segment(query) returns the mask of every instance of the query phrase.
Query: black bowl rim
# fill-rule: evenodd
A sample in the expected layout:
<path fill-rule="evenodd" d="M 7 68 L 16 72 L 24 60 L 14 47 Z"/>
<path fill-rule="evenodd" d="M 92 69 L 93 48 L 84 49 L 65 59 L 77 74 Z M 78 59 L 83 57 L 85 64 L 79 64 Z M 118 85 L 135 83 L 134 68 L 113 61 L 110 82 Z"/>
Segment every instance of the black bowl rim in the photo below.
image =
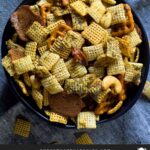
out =
<path fill-rule="evenodd" d="M 123 109 L 118 113 L 115 114 L 108 119 L 104 119 L 99 121 L 97 121 L 97 124 L 105 123 L 106 122 L 111 121 L 118 118 L 127 112 L 136 102 L 140 96 L 144 87 L 148 74 L 149 68 L 149 60 L 150 56 L 148 40 L 146 32 L 142 24 L 142 22 L 139 16 L 136 14 L 134 9 L 132 8 L 133 15 L 134 17 L 137 21 L 140 28 L 143 33 L 144 39 L 144 43 L 147 48 L 147 57 L 145 59 L 147 60 L 145 64 L 146 67 L 142 80 L 138 89 L 138 91 L 134 97 L 133 97 L 131 102 L 127 104 L 129 105 Z M 76 125 L 72 125 L 66 124 L 68 125 L 64 125 L 57 123 L 53 123 L 49 122 L 49 119 L 34 108 L 22 97 L 21 97 L 19 93 L 13 84 L 12 79 L 9 75 L 4 68 L 3 68 L 10 86 L 17 99 L 19 100 L 32 111 L 37 115 L 43 119 L 47 121 L 52 125 L 63 128 L 72 129 L 76 128 Z M 9 21 L 8 21 L 6 25 L 3 33 L 2 42 L 1 49 L 2 55 L 3 57 L 2 45 L 3 45 L 5 41 L 3 39 L 4 39 L 4 35 L 6 28 L 7 25 Z M 17 8 L 21 5 L 26 4 L 28 4 L 28 1 L 30 0 L 24 0 Z M 119 0 L 118 3 L 128 3 L 123 1 L 125 0 Z"/>

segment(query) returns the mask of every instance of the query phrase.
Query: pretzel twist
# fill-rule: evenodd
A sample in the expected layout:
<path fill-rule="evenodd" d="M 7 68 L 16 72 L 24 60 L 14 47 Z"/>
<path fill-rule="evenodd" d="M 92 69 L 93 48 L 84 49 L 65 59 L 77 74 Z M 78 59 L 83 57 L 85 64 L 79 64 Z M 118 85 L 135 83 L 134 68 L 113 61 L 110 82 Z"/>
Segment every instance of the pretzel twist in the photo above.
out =
<path fill-rule="evenodd" d="M 134 29 L 134 21 L 131 8 L 128 4 L 124 4 L 124 8 L 126 13 L 127 19 L 126 21 L 120 24 L 114 25 L 112 32 L 112 36 L 116 36 L 120 37 L 129 33 L 133 31 Z"/>
<path fill-rule="evenodd" d="M 65 32 L 66 32 L 72 29 L 71 27 L 65 24 L 59 24 L 54 31 L 51 36 L 48 40 L 47 42 L 48 44 L 49 49 L 51 46 L 57 38 L 59 36 L 64 37 L 65 36 Z"/>
<path fill-rule="evenodd" d="M 44 24 L 45 27 L 46 23 L 47 13 L 51 11 L 51 6 L 53 6 L 49 3 L 46 3 L 42 5 L 41 8 L 41 14 Z"/>

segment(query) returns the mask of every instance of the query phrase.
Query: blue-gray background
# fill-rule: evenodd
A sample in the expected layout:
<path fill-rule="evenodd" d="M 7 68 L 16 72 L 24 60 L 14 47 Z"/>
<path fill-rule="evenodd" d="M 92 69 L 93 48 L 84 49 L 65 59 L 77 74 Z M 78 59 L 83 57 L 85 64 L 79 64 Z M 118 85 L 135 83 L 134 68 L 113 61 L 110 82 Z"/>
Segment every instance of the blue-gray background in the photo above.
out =
<path fill-rule="evenodd" d="M 29 110 L 19 102 L 18 103 L 16 99 L 11 92 L 9 88 L 1 65 L 0 66 L 0 144 L 28 144 L 26 143 L 34 144 L 49 143 L 52 141 L 58 140 L 62 143 L 70 144 L 74 142 L 75 138 L 73 134 L 80 131 L 74 130 L 69 130 L 57 128 L 52 126 L 38 117 Z M 142 144 L 150 144 L 150 102 L 144 98 L 140 98 L 137 103 L 133 107 L 133 108 L 124 115 L 116 120 L 104 124 L 98 125 L 97 130 L 88 130 L 88 131 L 92 138 L 95 144 L 137 144 L 135 143 Z M 141 18 L 147 32 L 150 41 L 150 0 L 126 0 L 136 11 Z M 0 0 L 0 42 L 1 44 L 1 39 L 4 27 L 10 15 L 14 10 L 23 0 Z M 15 136 L 12 132 L 16 116 L 20 114 L 23 115 L 31 121 L 32 125 L 30 137 L 26 139 L 21 137 Z M 150 72 L 148 78 L 150 80 Z"/>

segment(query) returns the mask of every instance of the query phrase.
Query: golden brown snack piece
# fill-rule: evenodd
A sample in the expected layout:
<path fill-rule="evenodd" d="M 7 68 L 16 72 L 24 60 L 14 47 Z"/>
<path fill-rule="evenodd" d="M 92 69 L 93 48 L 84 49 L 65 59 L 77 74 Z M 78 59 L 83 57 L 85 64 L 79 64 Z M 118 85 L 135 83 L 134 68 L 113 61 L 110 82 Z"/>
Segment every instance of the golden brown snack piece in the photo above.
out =
<path fill-rule="evenodd" d="M 26 5 L 21 6 L 16 12 L 14 12 L 11 16 L 11 21 L 13 25 L 16 30 L 17 34 L 18 34 L 20 39 L 24 41 L 28 41 L 28 36 L 27 38 L 26 32 L 33 23 L 35 21 L 39 22 L 42 26 L 43 24 L 43 22 L 41 17 L 33 13 L 31 9 L 30 10 L 30 6 Z"/>
<path fill-rule="evenodd" d="M 14 134 L 19 135 L 26 138 L 29 137 L 31 125 L 31 123 L 27 120 L 23 118 L 18 117 L 16 120 L 14 131 Z"/>
<path fill-rule="evenodd" d="M 123 23 L 114 25 L 112 28 L 112 36 L 116 36 L 120 37 L 129 33 L 133 31 L 134 29 L 134 21 L 131 8 L 128 4 L 124 4 L 124 8 L 126 13 L 126 16 L 127 20 Z"/>
<path fill-rule="evenodd" d="M 81 136 L 76 139 L 75 143 L 78 144 L 93 144 L 93 142 L 88 133 L 83 133 Z"/>
<path fill-rule="evenodd" d="M 62 93 L 61 93 L 54 95 L 49 95 L 49 100 L 50 108 L 52 111 L 65 116 L 72 117 L 76 117 L 84 106 L 84 104 L 82 100 L 78 95 L 72 94 L 68 95 L 64 92 Z"/>
<path fill-rule="evenodd" d="M 44 24 L 45 25 L 46 25 L 47 13 L 50 13 L 51 9 L 51 4 L 49 3 L 45 3 L 41 5 L 41 14 Z"/>
<path fill-rule="evenodd" d="M 53 43 L 57 38 L 59 36 L 60 36 L 64 37 L 65 33 L 63 32 L 66 32 L 72 29 L 70 28 L 72 27 L 67 26 L 69 25 L 63 24 L 59 24 L 52 34 L 50 38 L 48 40 L 48 47 L 50 48 Z"/>

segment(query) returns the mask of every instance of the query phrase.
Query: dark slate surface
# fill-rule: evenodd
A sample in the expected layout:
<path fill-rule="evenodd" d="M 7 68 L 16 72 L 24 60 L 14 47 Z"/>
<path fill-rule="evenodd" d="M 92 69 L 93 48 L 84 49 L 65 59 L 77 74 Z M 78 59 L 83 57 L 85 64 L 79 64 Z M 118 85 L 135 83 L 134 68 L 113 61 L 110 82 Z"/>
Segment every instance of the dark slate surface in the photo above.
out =
<path fill-rule="evenodd" d="M 55 127 L 44 121 L 38 117 L 29 110 L 23 105 L 21 103 L 17 103 L 17 101 L 10 89 L 7 82 L 1 64 L 0 67 L 0 144 L 8 144 L 12 143 L 17 144 L 25 144 L 30 143 L 34 144 L 49 143 L 54 140 L 58 140 L 63 143 L 69 144 L 74 142 L 74 133 L 79 131 L 70 129 L 68 130 Z M 81 130 L 84 131 L 88 131 L 92 137 L 95 144 L 132 144 L 136 143 L 141 144 L 150 144 L 150 115 L 149 117 L 150 111 L 150 105 L 149 101 L 140 98 L 138 102 L 134 106 L 131 110 L 130 110 L 123 116 L 114 121 L 99 125 L 96 130 Z M 125 0 L 130 3 L 137 13 L 141 18 L 147 32 L 149 38 L 150 40 L 150 31 L 149 27 L 150 23 L 150 0 Z M 21 137 L 13 135 L 12 131 L 16 116 L 21 114 L 28 118 L 32 123 L 31 135 L 27 140 Z M 10 15 L 22 0 L 0 0 L 0 41 L 1 39 L 3 30 L 8 19 Z M 148 78 L 150 80 L 150 73 Z"/>

